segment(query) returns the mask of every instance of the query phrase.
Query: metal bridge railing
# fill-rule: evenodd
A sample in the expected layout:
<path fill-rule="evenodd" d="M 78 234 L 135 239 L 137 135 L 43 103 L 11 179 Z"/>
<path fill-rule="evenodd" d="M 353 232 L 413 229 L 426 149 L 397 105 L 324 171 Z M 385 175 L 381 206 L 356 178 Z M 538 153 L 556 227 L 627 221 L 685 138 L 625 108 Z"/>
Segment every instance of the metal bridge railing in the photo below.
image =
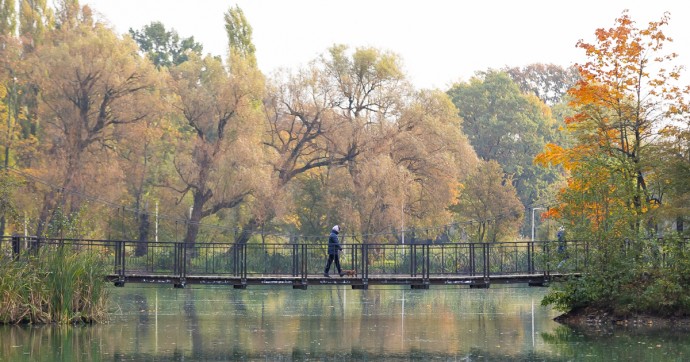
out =
<path fill-rule="evenodd" d="M 174 276 L 183 279 L 188 276 L 224 276 L 244 278 L 273 276 L 304 278 L 322 275 L 326 263 L 327 244 L 258 244 L 214 243 L 148 242 L 145 248 L 138 248 L 140 242 L 129 240 L 56 239 L 16 236 L 9 238 L 0 238 L 0 257 L 19 258 L 23 255 L 39 255 L 38 251 L 44 248 L 46 252 L 58 247 L 69 247 L 76 251 L 99 253 L 113 268 L 113 274 L 123 279 L 131 275 Z M 407 277 L 427 279 L 437 277 L 464 275 L 488 278 L 499 275 L 548 275 L 555 271 L 582 272 L 587 263 L 589 250 L 587 242 L 568 242 L 566 251 L 559 250 L 557 243 L 552 241 L 520 242 L 497 243 L 391 244 L 344 244 L 340 259 L 342 269 L 355 269 L 360 278 L 381 277 Z"/>

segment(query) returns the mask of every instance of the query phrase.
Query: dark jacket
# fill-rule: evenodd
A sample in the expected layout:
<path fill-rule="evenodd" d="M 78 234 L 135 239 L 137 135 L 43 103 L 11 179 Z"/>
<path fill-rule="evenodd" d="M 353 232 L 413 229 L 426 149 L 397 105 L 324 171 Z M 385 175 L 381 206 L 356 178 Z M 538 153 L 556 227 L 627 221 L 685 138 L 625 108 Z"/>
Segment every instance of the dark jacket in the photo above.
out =
<path fill-rule="evenodd" d="M 339 242 L 338 238 L 338 234 L 339 233 L 334 230 L 332 230 L 330 236 L 329 235 L 328 248 L 328 254 L 331 255 L 337 255 L 342 248 Z"/>

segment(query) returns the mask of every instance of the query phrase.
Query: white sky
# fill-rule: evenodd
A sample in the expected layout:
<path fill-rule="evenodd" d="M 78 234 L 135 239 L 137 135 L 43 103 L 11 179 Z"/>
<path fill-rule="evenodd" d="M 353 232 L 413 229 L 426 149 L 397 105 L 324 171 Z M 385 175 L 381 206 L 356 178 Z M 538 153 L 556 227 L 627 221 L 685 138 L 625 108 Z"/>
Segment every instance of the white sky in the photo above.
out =
<path fill-rule="evenodd" d="M 445 91 L 454 81 L 467 80 L 477 71 L 508 66 L 522 66 L 534 63 L 552 63 L 564 66 L 585 61 L 584 51 L 575 47 L 579 38 L 593 43 L 596 28 L 610 28 L 626 8 L 639 27 L 644 29 L 649 21 L 658 21 L 666 10 L 671 14 L 670 24 L 664 32 L 674 39 L 671 49 L 680 54 L 680 63 L 690 67 L 690 4 L 682 0 L 590 0 L 570 1 L 548 0 L 486 0 L 482 1 L 444 0 L 195 0 L 82 0 L 109 21 L 118 33 L 126 33 L 130 27 L 138 30 L 154 21 L 161 21 L 168 30 L 175 29 L 182 38 L 192 36 L 204 46 L 204 53 L 226 56 L 227 41 L 224 25 L 224 13 L 232 6 L 239 5 L 251 25 L 260 69 L 267 74 L 280 67 L 296 68 L 305 64 L 327 50 L 331 45 L 343 43 L 352 47 L 371 46 L 394 52 L 401 56 L 409 79 L 419 88 L 440 88 Z"/>

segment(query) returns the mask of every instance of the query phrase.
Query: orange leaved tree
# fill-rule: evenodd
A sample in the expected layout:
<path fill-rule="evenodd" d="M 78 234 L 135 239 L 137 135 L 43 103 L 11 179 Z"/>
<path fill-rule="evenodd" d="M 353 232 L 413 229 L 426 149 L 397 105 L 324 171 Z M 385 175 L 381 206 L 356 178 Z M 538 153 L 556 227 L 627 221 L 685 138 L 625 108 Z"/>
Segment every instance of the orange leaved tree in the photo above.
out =
<path fill-rule="evenodd" d="M 660 129 L 676 115 L 688 109 L 683 99 L 687 90 L 674 85 L 679 78 L 681 68 L 672 66 L 676 53 L 665 53 L 664 46 L 673 40 L 661 31 L 670 18 L 666 12 L 659 21 L 649 23 L 647 28 L 639 29 L 625 10 L 613 28 L 596 30 L 596 42 L 590 43 L 580 40 L 577 45 L 585 51 L 589 61 L 578 66 L 582 78 L 569 92 L 576 114 L 566 120 L 568 133 L 575 139 L 571 148 L 549 145 L 535 160 L 542 164 L 559 164 L 570 172 L 568 185 L 561 193 L 561 202 L 555 212 L 567 223 L 587 235 L 598 237 L 638 237 L 648 224 L 644 215 L 660 201 L 648 186 L 657 173 L 660 162 L 654 155 Z"/>
<path fill-rule="evenodd" d="M 655 220 L 651 213 L 665 202 L 655 185 L 668 178 L 667 160 L 662 156 L 664 130 L 689 111 L 686 102 L 688 88 L 677 87 L 681 69 L 672 65 L 677 54 L 666 52 L 663 47 L 672 41 L 662 31 L 669 18 L 668 14 L 640 30 L 624 11 L 612 29 L 597 29 L 595 43 L 578 42 L 578 47 L 585 50 L 589 62 L 578 66 L 583 79 L 569 91 L 575 115 L 567 120 L 567 130 L 573 138 L 573 146 L 566 148 L 550 145 L 535 160 L 541 164 L 560 164 L 569 172 L 567 185 L 560 194 L 560 202 L 554 213 L 572 229 L 567 235 L 590 238 L 586 277 L 574 279 L 555 287 L 543 300 L 543 304 L 554 304 L 557 309 L 571 311 L 587 307 L 606 311 L 614 315 L 645 313 L 665 315 L 687 315 L 690 311 L 690 303 L 685 292 L 690 285 L 690 281 L 683 276 L 690 272 L 690 259 L 678 247 L 681 243 L 669 243 L 652 237 L 659 220 Z"/>

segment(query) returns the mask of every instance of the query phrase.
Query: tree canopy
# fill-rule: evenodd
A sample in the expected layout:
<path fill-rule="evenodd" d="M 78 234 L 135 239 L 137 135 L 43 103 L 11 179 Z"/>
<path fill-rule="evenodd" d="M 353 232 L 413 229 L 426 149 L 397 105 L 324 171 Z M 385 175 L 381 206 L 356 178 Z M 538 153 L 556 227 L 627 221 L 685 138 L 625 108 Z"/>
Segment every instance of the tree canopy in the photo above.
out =
<path fill-rule="evenodd" d="M 687 314 L 690 310 L 686 294 L 681 292 L 688 289 L 687 275 L 690 264 L 687 254 L 682 220 L 688 216 L 685 208 L 676 206 L 687 194 L 686 181 L 675 178 L 684 176 L 688 161 L 680 161 L 687 153 L 687 142 L 681 147 L 679 142 L 687 132 L 688 97 L 690 88 L 679 85 L 681 69 L 673 64 L 676 55 L 664 49 L 671 40 L 662 31 L 669 21 L 668 14 L 640 29 L 624 11 L 612 28 L 597 28 L 595 42 L 579 41 L 578 46 L 586 53 L 588 61 L 578 66 L 582 79 L 568 92 L 576 114 L 567 119 L 567 130 L 574 139 L 572 146 L 565 147 L 549 144 L 537 158 L 539 163 L 562 165 L 568 172 L 568 181 L 550 215 L 566 226 L 571 237 L 590 241 L 590 252 L 586 280 L 571 280 L 553 290 L 543 301 L 566 311 L 587 307 L 597 308 L 616 315 L 638 313 L 673 315 Z M 677 227 L 671 230 L 666 226 L 675 222 Z"/>
<path fill-rule="evenodd" d="M 565 141 L 559 131 L 560 123 L 552 117 L 550 108 L 533 95 L 523 93 L 506 73 L 492 70 L 479 74 L 466 83 L 455 84 L 448 92 L 463 121 L 462 128 L 480 158 L 485 161 L 494 160 L 501 166 L 504 173 L 508 175 L 525 208 L 530 208 L 536 201 L 545 196 L 549 186 L 558 180 L 560 174 L 558 168 L 546 169 L 533 163 L 533 159 L 547 143 L 560 144 Z"/>

